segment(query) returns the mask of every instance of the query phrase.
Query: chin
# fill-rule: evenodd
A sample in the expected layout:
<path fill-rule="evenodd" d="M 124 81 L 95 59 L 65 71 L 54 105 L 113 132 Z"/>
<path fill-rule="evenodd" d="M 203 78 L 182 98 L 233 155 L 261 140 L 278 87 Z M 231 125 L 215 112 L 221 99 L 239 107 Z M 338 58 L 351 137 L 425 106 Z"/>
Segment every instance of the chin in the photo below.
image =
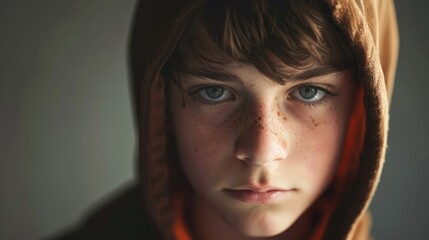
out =
<path fill-rule="evenodd" d="M 244 218 L 237 221 L 229 221 L 231 226 L 239 231 L 242 235 L 250 237 L 271 237 L 279 235 L 287 231 L 294 222 L 290 219 L 286 219 L 284 215 L 282 216 L 276 216 L 277 214 L 264 213 L 260 214 L 255 214 L 247 216 Z"/>
<path fill-rule="evenodd" d="M 250 229 L 246 229 L 247 231 L 241 233 L 244 235 L 250 237 L 273 237 L 279 235 L 283 233 L 287 230 L 287 226 L 286 228 L 263 228 L 259 227 L 259 228 Z"/>

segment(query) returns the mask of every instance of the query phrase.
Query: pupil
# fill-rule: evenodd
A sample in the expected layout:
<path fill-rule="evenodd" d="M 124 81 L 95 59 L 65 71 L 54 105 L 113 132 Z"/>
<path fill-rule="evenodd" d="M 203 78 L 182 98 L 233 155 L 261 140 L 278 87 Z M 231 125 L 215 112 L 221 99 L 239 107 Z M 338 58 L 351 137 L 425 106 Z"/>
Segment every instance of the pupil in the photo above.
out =
<path fill-rule="evenodd" d="M 213 98 L 218 98 L 223 95 L 224 90 L 222 88 L 218 87 L 209 87 L 206 89 L 206 93 L 208 97 Z"/>
<path fill-rule="evenodd" d="M 299 93 L 302 98 L 306 99 L 310 99 L 314 97 L 317 93 L 317 89 L 312 87 L 303 87 L 299 89 Z"/>

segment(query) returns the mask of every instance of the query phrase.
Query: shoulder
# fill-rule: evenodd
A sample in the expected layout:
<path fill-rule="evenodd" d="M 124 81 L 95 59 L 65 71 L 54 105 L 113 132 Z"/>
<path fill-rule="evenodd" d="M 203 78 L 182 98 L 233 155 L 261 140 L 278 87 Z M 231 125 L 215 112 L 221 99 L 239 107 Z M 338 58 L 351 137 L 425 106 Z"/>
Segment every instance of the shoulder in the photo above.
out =
<path fill-rule="evenodd" d="M 141 192 L 137 186 L 132 186 L 111 198 L 91 212 L 81 224 L 55 237 L 49 239 L 56 240 L 93 239 L 159 239 L 156 232 L 156 228 L 150 220 L 143 206 L 143 200 L 141 194 Z"/>

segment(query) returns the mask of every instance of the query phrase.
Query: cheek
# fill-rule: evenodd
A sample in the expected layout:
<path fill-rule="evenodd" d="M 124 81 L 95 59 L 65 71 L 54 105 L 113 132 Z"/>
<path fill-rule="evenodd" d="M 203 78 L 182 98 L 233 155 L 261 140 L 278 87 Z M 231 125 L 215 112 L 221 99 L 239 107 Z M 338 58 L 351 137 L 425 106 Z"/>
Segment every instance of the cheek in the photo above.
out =
<path fill-rule="evenodd" d="M 306 120 L 300 124 L 295 143 L 294 159 L 300 162 L 299 165 L 301 169 L 301 175 L 303 183 L 316 194 L 321 193 L 330 181 L 335 171 L 342 149 L 346 123 L 346 119 L 337 114 L 332 111 L 319 115 L 309 115 Z"/>
<path fill-rule="evenodd" d="M 179 155 L 183 170 L 191 183 L 198 192 L 210 191 L 212 187 L 216 187 L 216 184 L 220 182 L 217 178 L 225 167 L 228 160 L 228 154 L 231 150 L 227 146 L 232 145 L 226 142 L 228 138 L 228 132 L 220 128 L 209 119 L 204 118 L 192 112 L 191 109 L 180 109 L 173 113 L 174 127 Z"/>

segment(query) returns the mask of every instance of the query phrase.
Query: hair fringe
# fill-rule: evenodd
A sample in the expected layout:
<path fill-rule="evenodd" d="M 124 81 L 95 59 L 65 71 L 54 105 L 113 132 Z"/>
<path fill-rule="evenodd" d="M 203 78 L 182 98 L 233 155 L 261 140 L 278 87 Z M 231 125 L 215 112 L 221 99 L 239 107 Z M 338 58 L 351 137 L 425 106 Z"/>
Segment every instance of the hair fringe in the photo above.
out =
<path fill-rule="evenodd" d="M 314 68 L 325 68 L 325 71 L 340 71 L 354 66 L 355 59 L 350 50 L 349 43 L 345 36 L 333 22 L 329 9 L 323 1 L 301 0 L 207 0 L 194 14 L 192 23 L 188 26 L 177 47 L 164 67 L 163 72 L 186 69 L 188 60 L 192 59 L 204 64 L 211 63 L 223 64 L 235 61 L 255 66 L 261 73 L 278 82 L 304 73 Z"/>

